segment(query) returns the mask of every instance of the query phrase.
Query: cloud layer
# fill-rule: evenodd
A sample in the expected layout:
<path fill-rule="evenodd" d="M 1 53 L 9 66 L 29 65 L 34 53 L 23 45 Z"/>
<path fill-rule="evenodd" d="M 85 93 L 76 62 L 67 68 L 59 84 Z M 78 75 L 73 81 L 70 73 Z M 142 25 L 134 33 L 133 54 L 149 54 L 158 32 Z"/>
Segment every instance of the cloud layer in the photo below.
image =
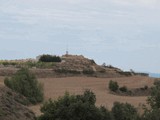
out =
<path fill-rule="evenodd" d="M 157 61 L 160 61 L 160 57 L 157 57 L 157 53 L 160 49 L 160 37 L 159 33 L 160 25 L 160 2 L 157 0 L 26 0 L 1 0 L 0 9 L 0 42 L 1 40 L 0 49 L 0 57 L 3 59 L 11 59 L 23 57 L 32 57 L 41 53 L 62 54 L 65 52 L 67 44 L 71 53 L 78 54 L 83 54 L 95 59 L 99 63 L 106 62 L 106 64 L 112 64 L 127 70 L 131 68 L 141 71 L 153 71 L 160 72 L 158 69 L 160 65 Z M 16 55 L 15 55 L 10 51 L 14 51 Z M 12 55 L 4 55 L 9 53 Z"/>

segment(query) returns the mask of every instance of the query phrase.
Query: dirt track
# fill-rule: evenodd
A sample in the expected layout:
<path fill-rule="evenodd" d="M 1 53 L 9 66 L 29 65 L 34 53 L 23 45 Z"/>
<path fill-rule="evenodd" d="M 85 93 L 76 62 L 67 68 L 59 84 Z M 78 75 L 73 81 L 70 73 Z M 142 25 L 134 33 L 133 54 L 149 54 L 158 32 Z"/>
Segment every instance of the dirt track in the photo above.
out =
<path fill-rule="evenodd" d="M 132 97 L 118 96 L 110 94 L 109 90 L 108 89 L 108 84 L 110 80 L 113 80 L 118 82 L 120 86 L 126 85 L 128 88 L 135 88 L 144 87 L 145 85 L 150 86 L 153 84 L 153 79 L 147 77 L 142 77 L 137 76 L 135 77 L 114 78 L 97 78 L 83 77 L 79 77 L 61 78 L 43 78 L 37 79 L 44 84 L 45 100 L 50 99 L 48 98 L 56 99 L 60 96 L 63 96 L 66 90 L 72 94 L 82 94 L 85 89 L 89 89 L 93 91 L 96 95 L 97 100 L 96 105 L 99 106 L 103 105 L 110 109 L 115 101 L 123 102 L 127 102 L 130 103 L 136 107 L 138 107 L 140 103 L 141 104 L 145 103 L 147 97 Z M 38 106 L 31 106 L 30 109 L 32 109 L 36 114 L 40 114 L 39 110 L 40 106 L 41 105 L 36 105 Z M 0 77 L 0 85 L 3 82 L 2 77 Z"/>

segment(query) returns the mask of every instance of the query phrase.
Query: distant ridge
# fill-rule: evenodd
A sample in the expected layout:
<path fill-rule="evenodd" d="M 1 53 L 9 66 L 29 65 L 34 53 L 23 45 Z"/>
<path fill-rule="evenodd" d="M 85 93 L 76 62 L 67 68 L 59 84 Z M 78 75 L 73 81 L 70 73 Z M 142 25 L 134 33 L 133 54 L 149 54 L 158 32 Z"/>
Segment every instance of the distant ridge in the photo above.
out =
<path fill-rule="evenodd" d="M 136 75 L 129 71 L 124 71 L 118 68 L 114 67 L 110 65 L 106 66 L 106 65 L 97 65 L 93 59 L 89 59 L 85 57 L 82 55 L 73 55 L 66 53 L 65 55 L 59 56 L 61 60 L 60 62 L 51 62 L 53 63 L 47 62 L 39 62 L 39 57 L 38 55 L 37 59 L 28 59 L 16 60 L 12 60 L 0 61 L 0 75 L 3 76 L 8 76 L 12 75 L 21 67 L 27 67 L 38 77 L 46 77 L 50 76 L 55 77 L 68 77 L 79 76 L 98 77 L 105 77 L 109 78 L 116 77 L 120 77 Z M 144 74 L 141 73 L 139 74 L 144 76 Z"/>
<path fill-rule="evenodd" d="M 160 78 L 160 73 L 149 73 L 149 76 L 152 77 L 156 78 Z"/>

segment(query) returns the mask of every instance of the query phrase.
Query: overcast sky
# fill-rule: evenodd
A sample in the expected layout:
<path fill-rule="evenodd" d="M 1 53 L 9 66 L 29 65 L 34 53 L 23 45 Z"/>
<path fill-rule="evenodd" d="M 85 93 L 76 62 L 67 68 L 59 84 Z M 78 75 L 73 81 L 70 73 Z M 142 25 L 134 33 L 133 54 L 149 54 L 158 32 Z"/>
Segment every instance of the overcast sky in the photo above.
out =
<path fill-rule="evenodd" d="M 95 60 L 98 64 L 102 64 L 104 62 L 120 68 L 124 70 L 132 69 L 136 71 L 143 71 L 156 72 L 160 73 L 160 54 L 159 56 L 160 48 L 160 0 L 0 0 L 0 59 L 34 58 L 40 54 L 53 54 L 60 55 L 65 54 L 68 45 L 69 53 L 72 54 L 84 55 L 84 56 Z"/>

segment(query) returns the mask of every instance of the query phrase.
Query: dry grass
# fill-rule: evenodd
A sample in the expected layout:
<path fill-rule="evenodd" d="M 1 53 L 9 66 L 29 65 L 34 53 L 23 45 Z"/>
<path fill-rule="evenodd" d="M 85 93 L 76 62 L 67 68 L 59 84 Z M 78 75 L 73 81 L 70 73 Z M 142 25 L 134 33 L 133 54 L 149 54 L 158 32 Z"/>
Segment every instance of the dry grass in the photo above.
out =
<path fill-rule="evenodd" d="M 70 92 L 72 94 L 81 94 L 83 93 L 85 89 L 89 89 L 93 91 L 96 95 L 97 100 L 96 105 L 99 106 L 103 105 L 110 109 L 115 101 L 123 102 L 127 102 L 130 103 L 136 107 L 137 107 L 141 104 L 144 104 L 146 100 L 147 97 L 134 97 L 118 96 L 111 94 L 110 93 L 108 89 L 108 84 L 110 80 L 112 80 L 117 81 L 120 86 L 126 85 L 128 88 L 135 88 L 144 87 L 145 85 L 149 86 L 149 87 L 153 85 L 153 79 L 146 77 L 134 76 L 136 77 L 113 78 L 100 78 L 82 77 L 78 77 L 58 78 L 39 78 L 38 80 L 44 84 L 45 100 L 50 99 L 48 98 L 56 99 L 60 96 L 63 96 L 66 91 Z M 30 110 L 31 109 L 38 115 L 40 114 L 39 107 L 40 109 L 40 105 L 35 105 L 37 106 L 30 106 Z M 3 82 L 2 77 L 0 77 L 0 84 L 4 84 L 1 82 Z"/>

